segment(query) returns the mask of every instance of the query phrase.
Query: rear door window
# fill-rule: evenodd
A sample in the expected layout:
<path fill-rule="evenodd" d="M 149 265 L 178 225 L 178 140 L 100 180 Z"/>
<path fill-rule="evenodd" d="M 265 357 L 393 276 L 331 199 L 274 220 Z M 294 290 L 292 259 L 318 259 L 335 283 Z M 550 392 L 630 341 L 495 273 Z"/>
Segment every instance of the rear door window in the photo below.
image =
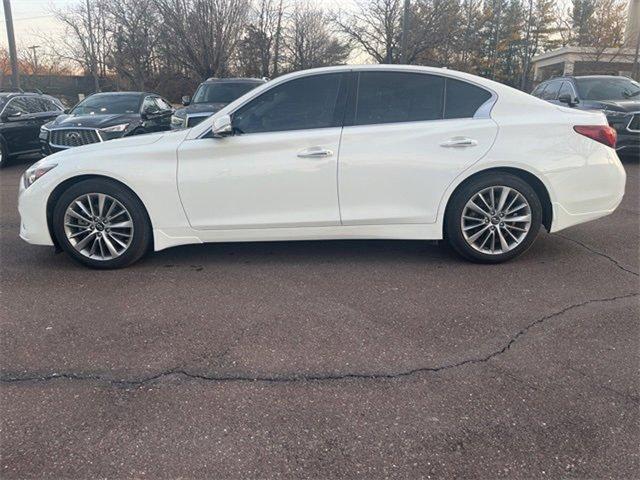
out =
<path fill-rule="evenodd" d="M 358 85 L 354 125 L 365 125 L 434 120 L 443 119 L 445 78 L 436 75 L 399 72 L 365 72 L 360 73 Z"/>

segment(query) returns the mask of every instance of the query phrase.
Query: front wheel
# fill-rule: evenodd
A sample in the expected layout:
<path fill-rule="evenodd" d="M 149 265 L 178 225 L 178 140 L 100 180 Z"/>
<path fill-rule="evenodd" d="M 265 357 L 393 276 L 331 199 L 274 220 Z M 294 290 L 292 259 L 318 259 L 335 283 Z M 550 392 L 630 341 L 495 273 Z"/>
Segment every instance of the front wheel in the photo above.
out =
<path fill-rule="evenodd" d="M 106 269 L 120 268 L 132 264 L 145 254 L 151 242 L 152 236 L 150 223 L 143 205 L 133 193 L 118 183 L 104 179 L 89 179 L 73 185 L 62 194 L 55 206 L 53 216 L 53 230 L 59 245 L 74 259 L 91 268 Z"/>
<path fill-rule="evenodd" d="M 445 235 L 448 242 L 454 250 L 467 259 L 483 263 L 499 263 L 515 257 L 526 251 L 533 243 L 540 229 L 542 218 L 542 209 L 540 201 L 533 188 L 519 177 L 505 173 L 481 175 L 470 180 L 455 193 L 450 202 L 445 217 Z"/>

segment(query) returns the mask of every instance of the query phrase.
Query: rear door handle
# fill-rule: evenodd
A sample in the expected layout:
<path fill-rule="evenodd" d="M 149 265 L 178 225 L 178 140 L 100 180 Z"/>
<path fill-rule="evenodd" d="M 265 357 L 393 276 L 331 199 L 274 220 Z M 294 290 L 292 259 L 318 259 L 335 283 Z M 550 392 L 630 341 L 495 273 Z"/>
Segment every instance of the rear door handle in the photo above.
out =
<path fill-rule="evenodd" d="M 333 155 L 333 151 L 319 146 L 313 146 L 315 147 L 310 147 L 299 152 L 298 152 L 297 156 L 301 158 L 322 158 L 329 157 Z"/>
<path fill-rule="evenodd" d="M 460 148 L 477 146 L 478 144 L 477 140 L 466 137 L 454 137 L 450 139 L 441 143 L 440 142 L 440 146 L 447 148 Z"/>

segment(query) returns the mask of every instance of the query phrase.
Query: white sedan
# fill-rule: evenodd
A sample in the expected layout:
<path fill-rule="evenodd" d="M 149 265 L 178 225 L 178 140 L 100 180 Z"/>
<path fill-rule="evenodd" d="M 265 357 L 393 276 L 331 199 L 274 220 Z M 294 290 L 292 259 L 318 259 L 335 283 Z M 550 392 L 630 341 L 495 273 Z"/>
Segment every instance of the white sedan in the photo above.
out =
<path fill-rule="evenodd" d="M 465 73 L 426 67 L 368 65 L 336 67 L 302 71 L 279 77 L 244 95 L 204 122 L 188 130 L 131 137 L 67 150 L 43 159 L 25 171 L 20 190 L 21 238 L 32 244 L 55 245 L 85 265 L 96 268 L 121 268 L 141 258 L 147 251 L 203 242 L 340 239 L 446 239 L 457 252 L 473 261 L 493 263 L 510 259 L 529 249 L 542 224 L 550 233 L 612 213 L 624 195 L 625 172 L 614 150 L 616 136 L 603 115 L 556 106 L 506 86 Z"/>

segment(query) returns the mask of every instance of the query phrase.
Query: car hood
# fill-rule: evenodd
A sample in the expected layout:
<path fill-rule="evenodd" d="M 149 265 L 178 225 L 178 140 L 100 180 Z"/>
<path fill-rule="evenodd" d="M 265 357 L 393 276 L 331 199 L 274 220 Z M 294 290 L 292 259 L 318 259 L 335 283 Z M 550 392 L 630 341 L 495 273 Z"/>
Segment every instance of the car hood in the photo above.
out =
<path fill-rule="evenodd" d="M 60 116 L 53 121 L 47 124 L 46 127 L 50 129 L 61 128 L 71 128 L 75 127 L 94 128 L 104 128 L 125 123 L 129 123 L 140 120 L 140 116 L 133 114 L 120 114 L 98 115 L 82 115 L 66 114 Z"/>
<path fill-rule="evenodd" d="M 584 107 L 588 108 L 597 109 L 610 110 L 624 112 L 635 112 L 640 111 L 640 99 L 628 99 L 630 100 L 610 101 L 584 101 Z"/>
<path fill-rule="evenodd" d="M 156 143 L 161 140 L 172 141 L 179 143 L 187 134 L 189 130 L 176 130 L 130 136 L 111 140 L 104 142 L 99 142 L 76 147 L 63 150 L 46 157 L 47 160 L 51 160 L 55 163 L 72 157 L 83 156 L 93 153 L 101 153 L 114 151 L 114 155 L 124 154 L 123 149 L 135 149 Z"/>
<path fill-rule="evenodd" d="M 190 114 L 199 113 L 210 113 L 212 114 L 220 110 L 228 104 L 226 103 L 199 103 L 186 106 L 175 111 L 174 115 L 179 117 L 183 117 Z"/>

